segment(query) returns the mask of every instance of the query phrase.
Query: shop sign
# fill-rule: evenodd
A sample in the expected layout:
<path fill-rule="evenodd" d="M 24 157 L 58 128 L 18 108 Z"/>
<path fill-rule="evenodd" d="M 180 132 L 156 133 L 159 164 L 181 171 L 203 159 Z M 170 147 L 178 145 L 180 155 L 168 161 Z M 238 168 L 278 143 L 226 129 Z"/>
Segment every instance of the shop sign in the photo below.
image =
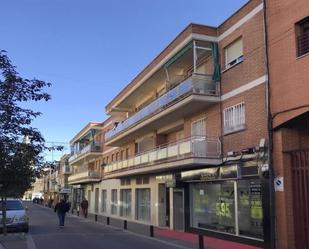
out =
<path fill-rule="evenodd" d="M 234 165 L 230 166 L 225 166 L 221 167 L 209 168 L 199 170 L 195 170 L 184 172 L 181 173 L 181 180 L 186 181 L 211 181 L 220 180 L 233 179 L 237 179 L 239 176 L 239 172 L 238 167 L 237 165 Z"/>
<path fill-rule="evenodd" d="M 232 165 L 234 166 L 229 166 L 221 167 L 220 169 L 220 173 L 221 179 L 233 179 L 238 178 L 238 166 L 236 165 Z"/>
<path fill-rule="evenodd" d="M 60 193 L 63 194 L 70 194 L 71 193 L 71 189 L 69 188 L 65 188 L 61 189 Z"/>
<path fill-rule="evenodd" d="M 207 169 L 202 172 L 201 172 L 200 176 L 200 180 L 204 181 L 208 181 L 215 180 L 219 179 L 219 168 L 210 168 L 208 169 Z"/>

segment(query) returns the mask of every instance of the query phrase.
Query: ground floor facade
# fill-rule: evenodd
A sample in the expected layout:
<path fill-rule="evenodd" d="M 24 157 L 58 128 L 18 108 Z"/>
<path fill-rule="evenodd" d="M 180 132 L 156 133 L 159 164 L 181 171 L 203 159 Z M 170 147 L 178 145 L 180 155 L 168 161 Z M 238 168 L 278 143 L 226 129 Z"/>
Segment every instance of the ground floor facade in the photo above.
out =
<path fill-rule="evenodd" d="M 193 167 L 189 170 L 181 171 L 181 170 L 124 177 L 119 179 L 107 179 L 97 183 L 81 185 L 79 190 L 73 188 L 73 198 L 75 193 L 77 199 L 87 198 L 89 205 L 88 212 L 95 215 L 116 218 L 173 230 L 210 235 L 228 240 L 264 247 L 268 231 L 265 227 L 268 223 L 268 203 L 269 180 L 261 176 L 261 165 L 266 163 L 259 158 L 259 151 L 251 155 L 239 156 L 220 166 L 206 165 L 197 169 Z M 78 201 L 74 207 L 78 208 Z"/>

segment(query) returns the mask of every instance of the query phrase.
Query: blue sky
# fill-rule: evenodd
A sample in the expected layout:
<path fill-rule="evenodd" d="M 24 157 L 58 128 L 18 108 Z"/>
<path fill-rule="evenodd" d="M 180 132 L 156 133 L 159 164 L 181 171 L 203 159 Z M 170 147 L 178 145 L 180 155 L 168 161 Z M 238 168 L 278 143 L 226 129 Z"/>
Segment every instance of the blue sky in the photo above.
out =
<path fill-rule="evenodd" d="M 22 76 L 31 78 L 35 77 L 52 83 L 53 85 L 48 91 L 52 96 L 52 100 L 46 103 L 35 103 L 30 106 L 36 110 L 40 111 L 44 114 L 34 121 L 33 125 L 39 129 L 47 141 L 67 142 L 86 124 L 90 121 L 103 121 L 106 117 L 104 110 L 105 105 L 151 61 L 180 32 L 191 22 L 217 26 L 246 2 L 246 0 L 218 0 L 214 1 L 198 0 L 104 0 L 1 0 L 0 7 L 0 49 L 7 50 L 9 56 Z"/>

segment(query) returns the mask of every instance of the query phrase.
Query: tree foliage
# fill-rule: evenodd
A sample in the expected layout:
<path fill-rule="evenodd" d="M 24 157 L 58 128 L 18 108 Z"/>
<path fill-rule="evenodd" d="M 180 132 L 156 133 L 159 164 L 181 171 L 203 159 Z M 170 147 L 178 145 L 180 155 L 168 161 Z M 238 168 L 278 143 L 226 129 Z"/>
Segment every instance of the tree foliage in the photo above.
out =
<path fill-rule="evenodd" d="M 31 126 L 33 120 L 42 113 L 25 108 L 26 102 L 33 101 L 48 101 L 52 97 L 43 90 L 52 85 L 41 80 L 35 79 L 26 79 L 21 77 L 16 70 L 16 66 L 13 66 L 5 51 L 1 50 L 0 53 L 0 197 L 21 197 L 25 191 L 30 188 L 39 172 L 43 162 L 42 151 L 47 149 L 44 144 L 44 139 L 39 131 Z M 29 142 L 25 142 L 25 138 L 27 138 Z"/>

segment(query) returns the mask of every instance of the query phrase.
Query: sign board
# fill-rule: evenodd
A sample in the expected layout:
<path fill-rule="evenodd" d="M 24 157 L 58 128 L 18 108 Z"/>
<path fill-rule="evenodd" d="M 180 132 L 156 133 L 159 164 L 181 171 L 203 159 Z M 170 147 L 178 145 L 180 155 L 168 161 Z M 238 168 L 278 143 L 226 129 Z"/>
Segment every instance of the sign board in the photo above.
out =
<path fill-rule="evenodd" d="M 280 192 L 284 191 L 284 178 L 281 176 L 277 176 L 279 177 L 275 177 L 274 182 L 274 187 L 276 192 Z"/>

